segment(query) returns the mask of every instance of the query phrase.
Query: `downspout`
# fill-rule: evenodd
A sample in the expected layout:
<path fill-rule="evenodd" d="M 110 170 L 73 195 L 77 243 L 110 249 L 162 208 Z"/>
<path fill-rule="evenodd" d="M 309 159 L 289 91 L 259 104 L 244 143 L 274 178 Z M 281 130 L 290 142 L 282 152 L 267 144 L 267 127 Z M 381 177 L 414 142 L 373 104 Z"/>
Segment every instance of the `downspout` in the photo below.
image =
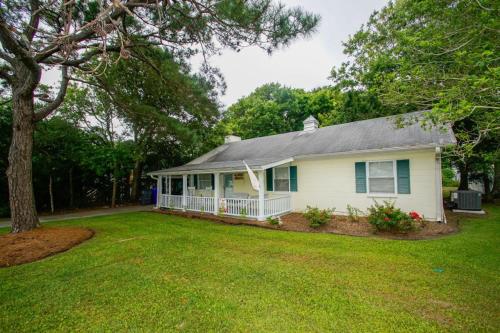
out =
<path fill-rule="evenodd" d="M 437 203 L 436 201 L 437 207 L 436 205 L 437 210 L 436 219 L 439 222 L 447 223 L 446 218 L 444 211 L 443 200 L 442 178 L 441 161 L 441 147 L 436 147 L 436 158 L 435 156 L 436 164 L 436 197 Z"/>

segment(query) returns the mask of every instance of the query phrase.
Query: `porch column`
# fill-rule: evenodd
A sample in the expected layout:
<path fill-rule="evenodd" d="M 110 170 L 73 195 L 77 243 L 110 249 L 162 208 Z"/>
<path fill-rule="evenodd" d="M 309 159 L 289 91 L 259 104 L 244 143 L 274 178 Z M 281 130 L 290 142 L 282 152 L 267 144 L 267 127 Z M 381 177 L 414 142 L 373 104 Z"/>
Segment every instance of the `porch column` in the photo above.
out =
<path fill-rule="evenodd" d="M 183 183 L 182 202 L 183 211 L 187 210 L 186 209 L 187 201 L 186 195 L 187 197 L 187 174 L 183 174 L 182 177 L 183 177 L 182 179 Z"/>
<path fill-rule="evenodd" d="M 168 195 L 171 195 L 171 175 L 169 175 L 167 179 L 167 184 L 166 182 L 167 190 L 168 191 L 166 191 Z"/>
<path fill-rule="evenodd" d="M 215 174 L 214 172 L 214 210 L 213 214 L 216 215 L 218 215 L 219 207 L 220 187 L 220 173 L 216 172 Z"/>
<path fill-rule="evenodd" d="M 259 189 L 259 213 L 258 220 L 260 221 L 264 221 L 265 219 L 265 199 L 264 201 L 265 195 L 264 197 L 265 191 L 265 184 L 264 171 L 258 171 Z"/>
<path fill-rule="evenodd" d="M 161 206 L 161 202 L 162 196 L 161 198 L 162 190 L 162 177 L 160 174 L 157 179 L 157 193 L 156 204 L 156 208 L 160 208 Z"/>

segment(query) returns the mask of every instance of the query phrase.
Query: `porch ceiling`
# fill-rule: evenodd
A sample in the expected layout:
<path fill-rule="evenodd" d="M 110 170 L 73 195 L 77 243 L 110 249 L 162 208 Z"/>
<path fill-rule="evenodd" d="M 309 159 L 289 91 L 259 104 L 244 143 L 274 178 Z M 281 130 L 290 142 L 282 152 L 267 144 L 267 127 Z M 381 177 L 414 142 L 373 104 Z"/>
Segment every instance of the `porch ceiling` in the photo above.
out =
<path fill-rule="evenodd" d="M 208 162 L 197 164 L 186 164 L 181 166 L 155 171 L 148 174 L 150 175 L 162 175 L 185 174 L 203 173 L 224 172 L 246 172 L 246 169 L 242 159 L 235 161 Z M 267 158 L 265 159 L 261 159 L 245 160 L 245 161 L 251 169 L 257 171 L 262 170 L 282 164 L 290 162 L 294 159 L 290 158 Z"/>

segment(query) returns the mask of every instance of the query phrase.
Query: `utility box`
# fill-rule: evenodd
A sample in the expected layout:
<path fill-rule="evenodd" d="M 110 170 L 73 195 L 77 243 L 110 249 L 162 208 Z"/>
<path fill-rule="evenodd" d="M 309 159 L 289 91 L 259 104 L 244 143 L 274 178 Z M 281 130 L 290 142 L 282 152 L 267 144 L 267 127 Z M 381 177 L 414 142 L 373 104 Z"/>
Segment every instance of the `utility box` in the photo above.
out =
<path fill-rule="evenodd" d="M 481 193 L 477 191 L 467 190 L 458 190 L 451 192 L 451 199 L 456 209 L 462 210 L 481 211 Z"/>

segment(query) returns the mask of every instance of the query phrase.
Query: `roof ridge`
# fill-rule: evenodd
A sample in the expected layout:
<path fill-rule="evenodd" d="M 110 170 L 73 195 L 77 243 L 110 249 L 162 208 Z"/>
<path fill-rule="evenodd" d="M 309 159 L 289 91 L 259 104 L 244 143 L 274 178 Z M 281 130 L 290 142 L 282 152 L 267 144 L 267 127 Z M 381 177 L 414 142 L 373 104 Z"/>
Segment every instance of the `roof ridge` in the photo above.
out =
<path fill-rule="evenodd" d="M 401 116 L 406 116 L 416 114 L 421 114 L 430 110 L 421 110 L 419 111 L 414 111 L 406 113 L 402 113 L 393 115 L 381 116 L 379 117 L 360 120 L 344 123 L 331 125 L 323 127 L 318 128 L 317 130 L 321 130 L 330 128 L 335 127 L 345 126 L 346 125 L 359 123 L 378 120 L 386 118 L 395 118 Z M 240 141 L 228 143 L 228 145 L 241 143 L 242 142 L 247 142 L 251 140 L 256 140 L 264 138 L 276 137 L 282 135 L 289 135 L 293 133 L 303 133 L 302 129 L 297 131 L 294 131 L 275 134 L 271 135 L 255 137 L 246 139 Z"/>

